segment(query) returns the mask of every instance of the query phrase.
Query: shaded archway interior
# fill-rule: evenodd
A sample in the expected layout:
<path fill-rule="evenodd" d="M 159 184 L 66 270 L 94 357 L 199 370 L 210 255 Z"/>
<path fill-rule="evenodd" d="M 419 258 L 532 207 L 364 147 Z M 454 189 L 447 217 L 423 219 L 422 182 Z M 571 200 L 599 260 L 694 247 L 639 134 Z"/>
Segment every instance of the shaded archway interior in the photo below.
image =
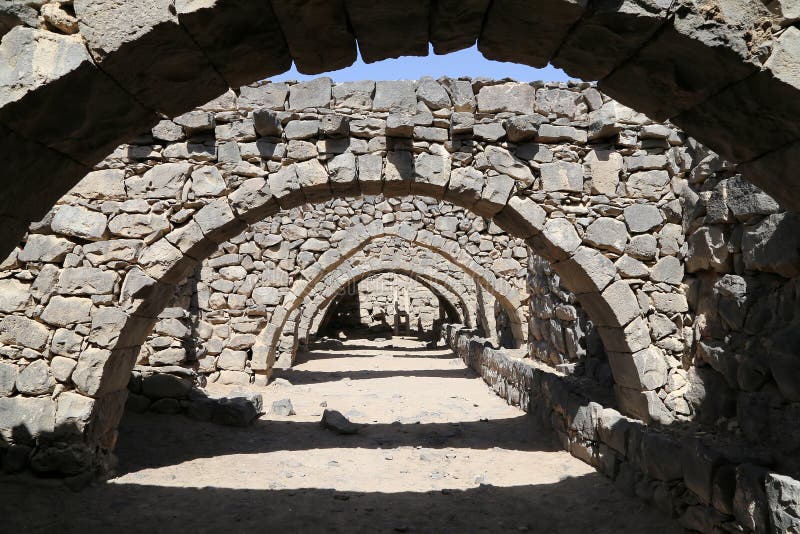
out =
<path fill-rule="evenodd" d="M 421 277 L 402 274 L 398 275 L 399 283 L 394 288 L 394 295 L 391 301 L 379 297 L 378 304 L 367 307 L 364 301 L 365 293 L 361 284 L 384 280 L 380 275 L 389 274 L 400 274 L 393 271 L 383 271 L 360 277 L 351 281 L 343 288 L 338 290 L 332 299 L 318 308 L 315 314 L 321 316 L 317 326 L 313 326 L 316 320 L 312 317 L 312 330 L 315 336 L 336 336 L 341 333 L 350 338 L 353 334 L 372 335 L 376 337 L 380 334 L 401 335 L 414 335 L 431 340 L 439 339 L 442 324 L 446 322 L 453 323 L 463 323 L 455 307 L 436 285 Z M 403 281 L 404 279 L 417 282 L 429 291 L 432 296 L 436 298 L 436 306 L 431 323 L 423 325 L 422 307 L 431 308 L 431 302 L 414 303 L 420 296 L 410 294 L 414 287 Z"/>

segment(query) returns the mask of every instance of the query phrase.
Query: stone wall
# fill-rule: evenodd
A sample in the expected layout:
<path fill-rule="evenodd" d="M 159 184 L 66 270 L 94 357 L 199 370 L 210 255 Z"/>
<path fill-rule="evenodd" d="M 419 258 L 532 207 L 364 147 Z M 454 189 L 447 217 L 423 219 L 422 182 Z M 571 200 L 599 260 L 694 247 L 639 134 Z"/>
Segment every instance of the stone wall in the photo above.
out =
<path fill-rule="evenodd" d="M 613 480 L 616 487 L 628 495 L 636 496 L 675 518 L 686 529 L 703 533 L 732 532 L 778 533 L 795 532 L 800 526 L 800 481 L 770 470 L 768 453 L 756 447 L 748 449 L 718 437 L 677 427 L 657 428 L 623 416 L 613 406 L 613 398 L 609 398 L 591 382 L 564 375 L 535 361 L 525 359 L 517 352 L 493 349 L 490 343 L 458 324 L 445 327 L 445 340 L 463 360 L 482 377 L 493 390 L 511 404 L 528 412 L 542 424 L 555 430 L 565 450 Z"/>
<path fill-rule="evenodd" d="M 586 313 L 577 302 L 575 295 L 562 287 L 559 275 L 553 272 L 551 265 L 536 255 L 530 255 L 528 263 L 528 283 L 530 294 L 529 336 L 528 353 L 529 357 L 545 363 L 564 373 L 593 377 L 597 382 L 606 385 L 613 385 L 613 379 L 602 342 L 596 329 L 592 324 Z"/>
<path fill-rule="evenodd" d="M 486 331 L 498 331 L 507 321 L 485 297 L 490 293 L 510 315 L 526 317 L 526 258 L 530 251 L 550 263 L 602 338 L 620 410 L 647 422 L 688 422 L 697 417 L 705 381 L 692 381 L 693 355 L 703 333 L 701 318 L 688 305 L 696 284 L 684 284 L 685 271 L 696 268 L 698 236 L 714 233 L 700 229 L 718 213 L 706 207 L 719 181 L 734 178 L 737 170 L 669 124 L 658 124 L 599 93 L 590 83 L 551 84 L 459 79 L 334 84 L 325 78 L 297 84 L 261 84 L 226 94 L 198 110 L 158 124 L 152 131 L 114 152 L 30 231 L 2 267 L 3 300 L 0 310 L 4 419 L 0 427 L 8 441 L 18 425 L 30 428 L 29 445 L 61 423 L 80 428 L 76 435 L 93 451 L 110 449 L 129 377 L 144 340 L 156 322 L 153 354 L 166 350 L 158 370 L 186 378 L 179 337 L 207 337 L 220 352 L 229 348 L 238 368 L 244 352 L 244 372 L 208 366 L 210 373 L 265 381 L 277 357 L 294 349 L 287 343 L 276 349 L 285 331 L 295 345 L 295 333 L 312 318 L 316 299 L 307 301 L 321 281 L 354 258 L 364 243 L 390 235 L 437 253 L 480 283 L 476 295 Z M 759 229 L 747 250 L 760 250 L 780 241 L 774 214 Z M 217 324 L 190 315 L 195 310 L 216 314 Z M 755 265 L 743 246 L 741 257 L 745 271 Z M 194 273 L 197 290 L 181 284 Z M 284 226 L 299 235 L 282 236 Z"/>
<path fill-rule="evenodd" d="M 351 288 L 351 294 L 357 295 L 355 308 L 348 310 L 348 316 L 356 315 L 357 320 L 347 325 L 383 328 L 388 332 L 393 331 L 396 319 L 401 326 L 403 333 L 422 334 L 431 330 L 435 321 L 440 318 L 439 299 L 428 287 L 404 276 L 388 273 L 368 278 Z M 344 306 L 343 301 L 333 304 L 337 309 L 332 313 L 340 313 Z M 405 314 L 401 317 L 398 312 Z"/>
<path fill-rule="evenodd" d="M 40 219 L 89 169 L 134 132 L 151 127 L 163 116 L 175 117 L 226 91 L 288 70 L 293 63 L 305 74 L 335 71 L 355 62 L 359 51 L 367 61 L 410 55 L 428 55 L 431 44 L 437 53 L 446 53 L 475 45 L 489 59 L 541 66 L 551 63 L 584 80 L 598 80 L 601 90 L 659 121 L 670 119 L 732 161 L 743 163 L 745 175 L 796 210 L 798 206 L 797 188 L 784 186 L 800 157 L 797 102 L 800 31 L 794 1 L 690 0 L 641 4 L 640 0 L 624 0 L 611 4 L 559 1 L 540 3 L 474 1 L 454 8 L 451 0 L 435 0 L 390 6 L 352 2 L 307 5 L 290 2 L 245 3 L 216 1 L 207 3 L 74 1 L 54 2 L 7 0 L 0 7 L 0 106 L 7 174 L 18 176 L 19 186 L 4 188 L 2 256 L 13 250 L 31 222 Z"/>
<path fill-rule="evenodd" d="M 692 188 L 698 193 L 688 195 L 683 225 L 687 235 L 686 283 L 689 305 L 696 316 L 692 331 L 696 341 L 686 360 L 684 380 L 696 391 L 688 397 L 699 422 L 737 435 L 752 443 L 769 445 L 777 465 L 796 475 L 800 472 L 800 433 L 796 428 L 797 415 L 800 411 L 800 340 L 798 327 L 800 304 L 797 275 L 800 271 L 800 222 L 795 215 L 784 212 L 775 201 L 731 172 L 697 184 Z M 664 321 L 667 330 L 675 327 Z"/>
<path fill-rule="evenodd" d="M 464 209 L 422 197 L 412 197 L 404 201 L 370 196 L 351 201 L 335 200 L 319 205 L 309 205 L 255 224 L 249 231 L 224 244 L 205 261 L 199 271 L 179 291 L 174 300 L 162 314 L 140 355 L 138 365 L 172 372 L 176 365 L 226 383 L 247 384 L 255 379 L 251 363 L 255 344 L 265 345 L 275 359 L 291 365 L 299 341 L 296 329 L 302 301 L 288 317 L 274 312 L 295 298 L 294 288 L 305 280 L 304 270 L 318 263 L 320 257 L 327 253 L 354 254 L 358 264 L 368 264 L 388 259 L 403 260 L 417 274 L 436 273 L 460 279 L 461 296 L 473 304 L 476 283 L 493 286 L 492 291 L 510 296 L 517 304 L 509 313 L 523 317 L 526 311 L 518 303 L 524 299 L 524 269 L 512 256 L 515 248 L 524 250 L 524 241 L 510 239 L 481 218 Z M 407 230 L 429 228 L 432 237 L 446 240 L 466 249 L 475 263 L 474 280 L 462 269 L 435 252 L 400 238 L 381 238 L 382 229 L 405 223 Z M 268 328 L 280 334 L 274 342 L 269 342 L 264 334 Z M 360 237 L 355 246 L 345 237 Z M 316 286 L 305 300 L 314 299 Z M 485 331 L 488 336 L 497 338 L 497 332 Z M 493 308 L 496 297 L 488 293 Z M 318 290 L 328 289 L 328 284 L 322 283 Z M 329 282 L 341 283 L 337 276 Z M 453 299 L 453 306 L 462 307 Z"/>

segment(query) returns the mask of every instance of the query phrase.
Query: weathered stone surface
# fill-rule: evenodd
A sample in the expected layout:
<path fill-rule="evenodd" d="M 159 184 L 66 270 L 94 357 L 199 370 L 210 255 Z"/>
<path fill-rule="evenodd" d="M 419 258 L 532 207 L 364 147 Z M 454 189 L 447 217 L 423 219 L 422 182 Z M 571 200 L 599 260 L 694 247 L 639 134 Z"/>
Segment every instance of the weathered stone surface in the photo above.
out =
<path fill-rule="evenodd" d="M 537 135 L 544 117 L 537 115 L 527 115 L 519 117 L 515 117 L 505 121 L 503 125 L 506 131 L 508 140 L 515 143 L 520 143 L 534 139 Z"/>
<path fill-rule="evenodd" d="M 296 414 L 294 410 L 290 399 L 281 399 L 273 402 L 270 412 L 272 414 L 280 416 L 291 416 Z"/>
<path fill-rule="evenodd" d="M 576 163 L 562 162 L 546 163 L 541 166 L 542 187 L 547 191 L 566 191 L 579 192 L 583 191 L 584 181 L 583 166 Z"/>
<path fill-rule="evenodd" d="M 536 139 L 540 142 L 545 143 L 553 143 L 561 141 L 566 141 L 581 144 L 587 143 L 588 135 L 586 131 L 570 126 L 562 126 L 547 124 L 540 125 Z"/>
<path fill-rule="evenodd" d="M 180 22 L 203 51 L 217 70 L 231 87 L 237 87 L 270 76 L 284 72 L 290 68 L 291 62 L 286 43 L 273 11 L 257 4 L 239 0 L 231 2 L 218 1 L 197 3 L 193 2 L 181 2 L 176 6 Z M 253 65 L 259 65 L 259 74 L 253 72 Z"/>
<path fill-rule="evenodd" d="M 632 355 L 625 353 L 609 353 L 609 362 L 614 372 L 615 379 L 619 385 L 633 389 L 646 390 L 655 390 L 666 384 L 668 367 L 662 351 L 655 346 L 651 346 Z"/>
<path fill-rule="evenodd" d="M 510 82 L 505 84 L 482 87 L 477 96 L 477 104 L 480 112 L 485 113 L 512 112 L 527 115 L 532 115 L 535 111 L 535 89 L 530 85 Z"/>
<path fill-rule="evenodd" d="M 54 401 L 48 398 L 30 398 L 15 397 L 11 398 L 0 398 L 0 434 L 6 440 L 21 444 L 28 444 L 33 439 L 44 433 L 50 433 L 54 430 L 56 406 Z"/>
<path fill-rule="evenodd" d="M 771 349 L 769 355 L 769 365 L 773 376 L 782 395 L 791 401 L 796 402 L 800 401 L 800 381 L 797 373 L 800 368 L 800 360 L 797 356 L 796 350 L 798 339 L 797 324 L 791 324 L 772 335 Z"/>
<path fill-rule="evenodd" d="M 545 66 L 553 56 L 573 25 L 584 12 L 586 3 L 561 0 L 548 0 L 532 6 L 523 1 L 506 1 L 491 5 L 488 11 L 481 35 L 478 42 L 478 48 L 487 58 L 502 61 L 516 62 L 541 68 Z"/>
<path fill-rule="evenodd" d="M 390 4 L 377 5 L 366 0 L 345 0 L 348 16 L 359 44 L 359 49 L 365 62 L 370 63 L 384 59 L 405 56 L 424 56 L 428 54 L 429 18 L 429 2 L 422 0 L 412 0 L 402 5 Z"/>
<path fill-rule="evenodd" d="M 283 111 L 285 107 L 289 91 L 289 86 L 284 83 L 268 83 L 251 86 L 245 86 L 240 89 L 240 94 L 236 104 L 244 109 L 253 108 Z"/>
<path fill-rule="evenodd" d="M 90 312 L 92 305 L 92 301 L 87 298 L 54 296 L 45 308 L 41 315 L 42 321 L 57 326 L 66 326 L 77 323 L 88 323 L 90 320 Z"/>
<path fill-rule="evenodd" d="M 376 89 L 372 107 L 373 111 L 386 111 L 392 113 L 398 113 L 415 114 L 417 107 L 417 100 L 414 81 L 394 81 L 376 82 Z"/>
<path fill-rule="evenodd" d="M 746 228 L 742 241 L 742 248 L 745 265 L 748 269 L 776 273 L 789 278 L 800 274 L 800 257 L 798 257 L 798 221 L 794 216 L 787 214 L 776 214 L 769 216 L 758 225 Z"/>
<path fill-rule="evenodd" d="M 670 175 L 665 171 L 650 171 L 632 174 L 628 179 L 626 186 L 628 191 L 628 194 L 635 198 L 643 198 L 657 201 L 668 191 L 670 182 Z"/>
<path fill-rule="evenodd" d="M 191 389 L 192 385 L 190 381 L 184 378 L 173 375 L 165 374 L 156 374 L 150 376 L 144 377 L 142 381 L 142 390 L 145 395 L 153 399 L 168 398 L 182 398 L 186 397 Z"/>
<path fill-rule="evenodd" d="M 323 77 L 307 82 L 301 83 L 291 86 L 289 93 L 289 108 L 295 110 L 303 110 L 309 108 L 324 108 L 329 106 L 332 96 L 332 79 Z"/>
<path fill-rule="evenodd" d="M 580 294 L 602 291 L 614 279 L 615 271 L 613 263 L 601 253 L 594 249 L 581 246 L 575 252 L 571 258 L 556 265 L 555 269 L 571 286 L 573 292 Z"/>
<path fill-rule="evenodd" d="M 77 206 L 63 205 L 58 208 L 51 224 L 54 231 L 63 235 L 76 237 L 88 240 L 98 240 L 102 238 L 106 229 L 107 219 L 103 214 Z"/>
<path fill-rule="evenodd" d="M 91 200 L 103 199 L 114 200 L 125 200 L 126 194 L 124 185 L 125 171 L 121 169 L 103 169 L 105 170 L 93 171 L 88 174 L 74 187 L 70 190 L 68 194 Z"/>
<path fill-rule="evenodd" d="M 658 282 L 662 282 L 677 285 L 682 283 L 684 275 L 684 268 L 679 259 L 672 256 L 667 256 L 658 261 L 651 271 L 650 276 L 653 281 Z"/>
<path fill-rule="evenodd" d="M 34 234 L 29 235 L 25 245 L 19 255 L 20 261 L 33 262 L 55 262 L 62 261 L 67 253 L 71 251 L 75 245 L 71 241 L 55 236 Z"/>
<path fill-rule="evenodd" d="M 115 272 L 105 271 L 96 268 L 82 267 L 80 268 L 69 268 L 62 270 L 55 290 L 62 295 L 94 295 L 111 294 L 114 288 L 118 278 Z"/>
<path fill-rule="evenodd" d="M 55 356 L 50 363 L 50 368 L 54 378 L 59 382 L 66 383 L 70 380 L 72 373 L 78 363 L 73 359 L 61 356 Z"/>
<path fill-rule="evenodd" d="M 12 315 L 6 315 L 0 322 L 0 342 L 11 345 L 19 345 L 30 348 L 34 350 L 41 350 L 45 345 L 49 336 L 49 330 L 42 324 L 24 317 Z"/>
<path fill-rule="evenodd" d="M 345 82 L 334 86 L 332 90 L 336 105 L 338 106 L 364 110 L 371 110 L 375 88 L 375 81 L 359 81 L 357 82 Z"/>
<path fill-rule="evenodd" d="M 339 434 L 349 435 L 358 433 L 359 429 L 358 425 L 351 422 L 342 414 L 338 411 L 325 409 L 322 416 L 321 422 L 322 426 Z"/>
<path fill-rule="evenodd" d="M 619 153 L 605 150 L 593 150 L 587 158 L 592 185 L 592 193 L 601 194 L 611 197 L 616 196 L 621 172 L 623 168 L 623 161 L 622 157 Z"/>
<path fill-rule="evenodd" d="M 513 155 L 505 149 L 498 147 L 488 147 L 486 151 L 486 156 L 491 166 L 498 172 L 509 176 L 520 183 L 520 187 L 527 187 L 533 184 L 534 178 L 531 170 L 526 163 Z"/>
<path fill-rule="evenodd" d="M 417 96 L 420 101 L 427 105 L 429 109 L 436 110 L 449 107 L 452 105 L 450 97 L 444 87 L 436 81 L 428 77 L 424 77 L 418 81 L 417 92 Z"/>
<path fill-rule="evenodd" d="M 800 493 L 800 482 L 787 476 L 770 473 L 766 477 L 766 490 L 771 528 L 777 532 L 790 532 L 800 530 Z"/>
<path fill-rule="evenodd" d="M 120 85 L 151 109 L 155 109 L 173 117 L 188 108 L 210 101 L 227 89 L 226 83 L 209 64 L 204 54 L 179 24 L 175 11 L 159 1 L 133 5 L 127 3 L 111 6 L 92 0 L 80 0 L 73 5 L 79 21 L 80 31 L 95 59 Z M 160 50 L 159 54 L 149 53 L 153 50 Z"/>
<path fill-rule="evenodd" d="M 608 217 L 601 217 L 591 224 L 587 229 L 584 240 L 588 243 L 604 250 L 609 250 L 621 254 L 623 253 L 629 238 L 625 223 Z"/>
<path fill-rule="evenodd" d="M 664 220 L 663 216 L 658 208 L 649 204 L 635 204 L 624 209 L 625 221 L 630 231 L 634 233 L 641 233 L 646 232 L 662 224 Z"/>
<path fill-rule="evenodd" d="M 30 289 L 29 286 L 13 279 L 0 280 L 0 313 L 11 313 L 24 310 L 30 297 L 29 293 Z"/>
<path fill-rule="evenodd" d="M 17 366 L 14 363 L 0 362 L 0 397 L 9 397 L 15 392 L 15 385 L 19 371 Z"/>
<path fill-rule="evenodd" d="M 50 371 L 48 364 L 43 360 L 38 360 L 31 363 L 21 370 L 16 380 L 16 389 L 20 394 L 34 396 L 47 394 L 51 392 L 55 386 L 55 381 Z"/>
<path fill-rule="evenodd" d="M 231 396 L 220 399 L 213 412 L 212 421 L 218 424 L 243 427 L 250 425 L 258 416 L 262 411 L 263 402 L 261 394 L 247 393 L 242 392 L 240 393 L 234 392 Z"/>
<path fill-rule="evenodd" d="M 767 505 L 768 504 L 765 492 L 765 478 L 767 473 L 765 469 L 751 464 L 742 464 L 736 468 L 736 490 L 734 498 L 734 515 L 737 521 L 745 528 L 758 532 L 767 532 L 769 521 Z"/>
<path fill-rule="evenodd" d="M 173 121 L 182 128 L 186 135 L 190 137 L 208 132 L 213 131 L 215 127 L 215 119 L 214 114 L 207 111 L 198 110 L 186 113 L 174 118 Z"/>

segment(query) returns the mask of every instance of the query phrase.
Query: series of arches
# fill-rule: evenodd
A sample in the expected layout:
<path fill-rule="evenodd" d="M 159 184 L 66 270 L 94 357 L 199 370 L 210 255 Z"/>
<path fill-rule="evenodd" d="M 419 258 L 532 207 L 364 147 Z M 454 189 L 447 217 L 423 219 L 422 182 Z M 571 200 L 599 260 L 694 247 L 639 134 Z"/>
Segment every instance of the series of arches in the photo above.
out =
<path fill-rule="evenodd" d="M 319 264 L 323 264 L 316 274 L 294 287 L 291 295 L 274 311 L 269 325 L 259 336 L 259 342 L 253 349 L 253 370 L 268 372 L 275 360 L 277 347 L 287 322 L 300 310 L 306 300 L 313 298 L 312 292 L 317 285 L 327 286 L 326 279 L 341 273 L 358 273 L 360 267 L 353 263 L 352 258 L 368 245 L 382 239 L 396 238 L 434 253 L 464 272 L 478 283 L 501 304 L 510 317 L 515 339 L 521 344 L 525 339 L 523 304 L 519 294 L 506 282 L 479 264 L 455 241 L 409 224 L 386 226 L 377 221 L 369 225 L 358 225 L 348 230 L 349 235 L 348 242 L 339 247 L 335 253 L 325 254 L 320 258 Z M 392 268 L 410 272 L 408 266 L 396 265 Z"/>
<path fill-rule="evenodd" d="M 790 207 L 797 208 L 799 195 L 783 181 L 798 159 L 797 76 L 799 30 L 760 3 L 725 1 L 708 10 L 701 1 L 643 6 L 633 0 L 611 4 L 552 1 L 534 5 L 513 0 L 462 2 L 434 0 L 393 7 L 353 1 L 292 3 L 216 0 L 199 5 L 164 2 L 147 4 L 80 2 L 75 5 L 80 35 L 66 35 L 19 25 L 6 34 L 0 47 L 2 91 L 0 116 L 7 177 L 0 213 L 3 221 L 2 254 L 11 251 L 32 221 L 37 220 L 97 162 L 135 132 L 154 126 L 161 113 L 171 116 L 186 112 L 232 88 L 285 71 L 293 61 L 304 74 L 331 71 L 353 63 L 357 45 L 366 61 L 411 54 L 426 55 L 429 42 L 439 54 L 475 44 L 487 58 L 541 66 L 551 60 L 574 76 L 600 80 L 600 87 L 615 98 L 659 120 L 670 119 L 730 160 L 742 164 L 747 177 Z"/>

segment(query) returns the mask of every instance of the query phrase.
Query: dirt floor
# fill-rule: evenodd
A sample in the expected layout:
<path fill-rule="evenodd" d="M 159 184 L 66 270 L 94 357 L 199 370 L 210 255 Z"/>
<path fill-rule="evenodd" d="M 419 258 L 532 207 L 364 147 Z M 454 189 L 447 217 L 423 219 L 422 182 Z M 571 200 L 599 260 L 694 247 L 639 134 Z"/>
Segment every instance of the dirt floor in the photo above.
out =
<path fill-rule="evenodd" d="M 277 373 L 277 380 L 263 390 L 266 412 L 275 400 L 290 399 L 297 415 L 279 416 L 268 413 L 249 428 L 224 427 L 179 416 L 126 414 L 119 440 L 120 465 L 117 478 L 77 493 L 44 485 L 0 484 L 0 532 L 133 532 L 144 533 L 289 532 L 422 532 L 661 533 L 680 532 L 673 521 L 616 490 L 608 480 L 558 448 L 551 435 L 536 428 L 526 415 L 498 398 L 448 350 L 426 350 L 421 342 L 395 338 L 391 341 L 352 341 L 339 348 L 303 354 L 294 368 Z M 318 424 L 326 406 L 363 425 L 356 435 L 339 435 Z"/>

